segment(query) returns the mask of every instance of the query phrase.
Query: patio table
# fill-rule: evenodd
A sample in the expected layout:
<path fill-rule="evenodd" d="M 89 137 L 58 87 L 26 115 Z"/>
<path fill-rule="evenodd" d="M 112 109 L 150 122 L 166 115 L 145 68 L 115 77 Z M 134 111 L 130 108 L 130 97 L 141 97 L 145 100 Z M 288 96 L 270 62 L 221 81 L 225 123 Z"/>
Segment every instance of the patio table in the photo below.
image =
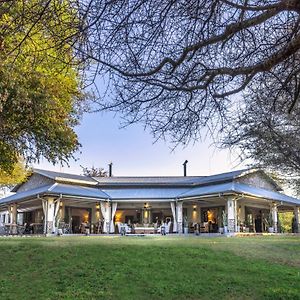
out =
<path fill-rule="evenodd" d="M 155 228 L 153 227 L 135 227 L 134 230 L 136 234 L 143 234 L 141 233 L 147 234 L 151 234 L 155 233 Z"/>

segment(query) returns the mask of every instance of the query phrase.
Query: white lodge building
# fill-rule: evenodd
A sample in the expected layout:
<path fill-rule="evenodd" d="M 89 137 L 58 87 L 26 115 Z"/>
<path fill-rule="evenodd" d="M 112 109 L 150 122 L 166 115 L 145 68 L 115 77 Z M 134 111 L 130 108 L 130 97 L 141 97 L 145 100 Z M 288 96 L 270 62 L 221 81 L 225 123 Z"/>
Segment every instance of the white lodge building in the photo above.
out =
<path fill-rule="evenodd" d="M 171 233 L 194 232 L 198 233 L 273 232 L 279 232 L 278 219 L 278 211 L 294 211 L 294 232 L 300 231 L 300 200 L 283 194 L 279 186 L 261 170 L 249 169 L 209 176 L 153 177 L 100 177 L 95 178 L 35 169 L 27 181 L 13 188 L 14 195 L 0 199 L 0 227 L 2 234 L 12 234 L 23 233 L 27 234 L 80 233 L 90 233 L 94 234 L 109 233 Z"/>

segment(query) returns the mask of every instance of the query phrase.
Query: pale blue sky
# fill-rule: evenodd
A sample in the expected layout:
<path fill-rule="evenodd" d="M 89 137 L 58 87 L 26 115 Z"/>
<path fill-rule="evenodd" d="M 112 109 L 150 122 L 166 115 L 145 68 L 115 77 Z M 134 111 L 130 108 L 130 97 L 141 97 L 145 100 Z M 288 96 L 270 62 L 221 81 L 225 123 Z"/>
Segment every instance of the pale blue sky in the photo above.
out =
<path fill-rule="evenodd" d="M 235 157 L 227 151 L 220 151 L 211 146 L 211 141 L 207 139 L 206 141 L 197 143 L 184 148 L 180 147 L 171 152 L 171 145 L 163 141 L 159 141 L 153 145 L 154 141 L 149 131 L 144 131 L 142 125 L 137 124 L 124 129 L 120 129 L 119 119 L 111 113 L 99 113 L 97 114 L 86 114 L 83 118 L 81 125 L 76 128 L 81 145 L 82 143 L 81 153 L 76 154 L 78 161 L 70 160 L 70 167 L 53 166 L 44 160 L 32 166 L 39 168 L 67 172 L 79 174 L 82 173 L 81 165 L 89 167 L 93 166 L 107 168 L 108 163 L 113 161 L 113 175 L 118 176 L 179 176 L 183 175 L 183 163 L 186 159 L 189 161 L 187 175 L 207 175 L 239 169 L 245 166 L 238 163 Z"/>

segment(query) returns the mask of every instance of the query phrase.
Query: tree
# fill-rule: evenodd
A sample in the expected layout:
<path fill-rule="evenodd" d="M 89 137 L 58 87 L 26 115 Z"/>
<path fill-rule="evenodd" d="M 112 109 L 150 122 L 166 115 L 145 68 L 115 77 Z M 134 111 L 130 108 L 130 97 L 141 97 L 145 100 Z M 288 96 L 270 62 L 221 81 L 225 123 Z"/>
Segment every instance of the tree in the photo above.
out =
<path fill-rule="evenodd" d="M 258 167 L 266 168 L 272 171 L 280 172 L 280 177 L 287 180 L 288 184 L 295 187 L 300 186 L 300 121 L 299 117 L 300 111 L 300 104 L 298 100 L 300 91 L 300 75 L 293 65 L 287 63 L 282 66 L 278 76 L 266 75 L 254 84 L 250 84 L 248 88 L 249 92 L 245 97 L 245 107 L 239 110 L 236 117 L 231 118 L 233 121 L 227 130 L 226 137 L 223 141 L 223 146 L 239 148 L 242 160 L 251 159 L 255 161 Z M 296 57 L 293 61 L 299 63 Z"/>
<path fill-rule="evenodd" d="M 19 161 L 14 166 L 12 172 L 6 172 L 0 169 L 0 188 L 7 187 L 11 187 L 22 182 L 26 179 L 26 177 L 30 175 L 30 171 L 26 169 L 23 162 Z"/>
<path fill-rule="evenodd" d="M 90 177 L 107 177 L 108 175 L 108 171 L 104 170 L 104 168 L 97 168 L 93 166 L 90 168 L 86 167 L 82 167 L 83 171 L 83 175 Z"/>
<path fill-rule="evenodd" d="M 299 73 L 300 25 L 300 0 L 240 0 L 124 1 L 82 1 L 36 0 L 32 1 L 9 1 L 4 6 L 9 13 L 0 12 L 2 18 L 6 14 L 13 15 L 9 28 L 2 19 L 0 32 L 10 47 L 1 58 L 5 61 L 21 62 L 31 56 L 32 49 L 38 48 L 29 64 L 45 60 L 36 54 L 46 51 L 46 60 L 52 66 L 64 66 L 64 70 L 70 71 L 76 82 L 78 73 L 74 72 L 73 66 L 81 63 L 93 83 L 98 75 L 108 87 L 99 97 L 97 109 L 121 112 L 129 124 L 135 122 L 142 122 L 151 129 L 156 138 L 170 138 L 172 142 L 185 144 L 201 137 L 201 130 L 206 127 L 210 132 L 225 131 L 232 126 L 232 115 L 241 110 L 254 117 L 247 123 L 254 131 L 264 117 L 263 113 L 276 106 L 268 126 L 278 133 L 277 127 L 281 129 L 282 123 L 288 126 L 298 126 L 294 120 L 297 116 L 299 95 L 296 80 Z M 7 161 L 11 161 L 21 149 L 22 154 L 34 160 L 42 155 L 54 162 L 67 159 L 78 146 L 77 138 L 72 129 L 77 120 L 78 114 L 74 107 L 78 85 L 74 84 L 70 99 L 66 96 L 64 104 L 54 105 L 48 104 L 55 115 L 63 115 L 50 124 L 47 118 L 41 121 L 46 130 L 31 130 L 19 144 L 6 142 L 2 148 Z M 44 82 L 34 88 L 40 77 L 39 73 L 32 82 L 25 83 L 33 91 L 43 90 Z M 265 142 L 275 139 L 275 135 L 265 136 Z M 276 96 L 272 95 L 276 83 L 279 87 Z M 71 98 L 73 103 L 64 111 L 65 105 Z M 26 69 L 20 72 L 19 82 L 24 84 L 22 74 Z M 52 130 L 61 119 L 58 132 Z M 16 42 L 10 33 L 18 32 Z M 40 132 L 55 132 L 50 137 Z M 24 128 L 30 128 L 31 117 Z M 40 69 L 33 69 L 40 71 L 48 68 L 47 64 Z M 24 121 L 17 118 L 16 125 Z M 16 141 L 21 138 L 17 136 L 11 140 Z M 23 128 L 18 128 L 16 132 L 22 132 Z M 47 113 L 41 109 L 43 117 Z M 12 136 L 10 131 L 5 136 Z M 63 110 L 56 111 L 57 106 Z M 290 136 L 284 132 L 285 138 Z M 269 147 L 268 153 L 274 149 Z M 26 110 L 25 115 L 31 114 Z"/>
<path fill-rule="evenodd" d="M 210 131 L 223 130 L 227 125 L 232 111 L 237 105 L 238 99 L 235 95 L 241 96 L 244 101 L 255 96 L 249 86 L 254 86 L 266 80 L 278 77 L 287 63 L 297 73 L 299 69 L 299 61 L 295 58 L 299 55 L 300 41 L 299 24 L 300 2 L 296 0 L 285 1 L 281 0 L 208 0 L 170 1 L 91 1 L 81 7 L 85 22 L 85 32 L 89 39 L 78 49 L 86 59 L 91 60 L 90 71 L 102 75 L 104 80 L 109 81 L 109 87 L 105 92 L 106 100 L 99 100 L 100 108 L 123 113 L 128 122 L 143 122 L 150 127 L 156 137 L 168 137 L 175 142 L 187 143 L 200 137 L 201 129 L 208 127 Z M 291 79 L 286 77 L 282 85 L 282 89 L 288 88 Z M 288 108 L 291 112 L 298 97 Z"/>
<path fill-rule="evenodd" d="M 49 0 L 45 1 L 17 1 L 1 2 L 0 7 L 0 167 L 3 172 L 11 172 L 21 156 L 25 158 L 27 162 L 35 162 L 44 157 L 51 162 L 67 161 L 78 148 L 79 144 L 74 128 L 78 122 L 86 95 L 82 92 L 80 74 L 78 68 L 78 59 L 74 58 L 72 44 L 76 39 L 78 20 L 70 1 Z"/>

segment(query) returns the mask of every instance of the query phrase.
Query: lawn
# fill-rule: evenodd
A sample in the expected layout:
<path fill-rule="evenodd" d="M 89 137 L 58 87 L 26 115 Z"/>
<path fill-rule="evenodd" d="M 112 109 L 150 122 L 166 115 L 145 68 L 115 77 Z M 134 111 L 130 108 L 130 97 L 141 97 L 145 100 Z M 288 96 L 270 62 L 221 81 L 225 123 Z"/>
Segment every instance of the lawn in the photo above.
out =
<path fill-rule="evenodd" d="M 189 237 L 121 237 L 117 236 L 105 237 L 80 236 L 80 237 L 34 238 L 0 238 L 0 299 L 139 299 L 300 299 L 300 237 L 289 236 L 243 237 L 228 238 L 224 237 L 209 238 Z"/>

